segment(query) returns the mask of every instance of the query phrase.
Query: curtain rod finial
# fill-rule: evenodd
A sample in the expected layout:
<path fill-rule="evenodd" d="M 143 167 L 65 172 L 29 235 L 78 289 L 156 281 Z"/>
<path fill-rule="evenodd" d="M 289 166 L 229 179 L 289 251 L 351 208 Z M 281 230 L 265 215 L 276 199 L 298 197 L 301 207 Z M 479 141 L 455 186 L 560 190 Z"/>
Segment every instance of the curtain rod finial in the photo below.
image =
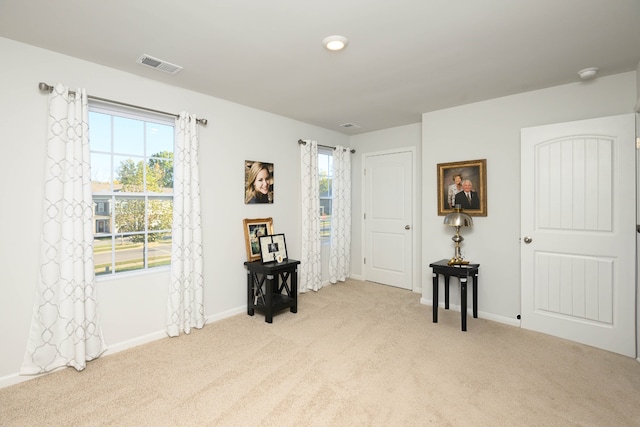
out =
<path fill-rule="evenodd" d="M 40 82 L 38 86 L 40 91 L 51 91 L 53 88 L 47 84 L 43 82 Z"/>

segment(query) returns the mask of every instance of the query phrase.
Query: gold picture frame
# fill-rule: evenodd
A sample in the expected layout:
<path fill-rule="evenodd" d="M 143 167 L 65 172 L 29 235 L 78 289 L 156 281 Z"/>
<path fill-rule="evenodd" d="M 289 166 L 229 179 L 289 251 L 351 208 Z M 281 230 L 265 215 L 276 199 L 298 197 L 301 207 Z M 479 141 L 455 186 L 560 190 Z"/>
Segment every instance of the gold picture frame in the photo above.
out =
<path fill-rule="evenodd" d="M 247 259 L 250 262 L 262 259 L 261 258 L 260 245 L 259 237 L 273 234 L 273 221 L 271 217 L 267 218 L 259 218 L 253 219 L 245 218 L 243 222 Z"/>
<path fill-rule="evenodd" d="M 486 159 L 481 159 L 477 160 L 463 161 L 437 164 L 437 179 L 438 215 L 446 215 L 454 211 L 455 201 L 455 194 L 461 191 L 455 188 L 455 176 L 461 176 L 461 184 L 466 180 L 470 181 L 472 185 L 472 191 L 476 193 L 469 202 L 465 200 L 461 206 L 464 212 L 472 216 L 487 216 L 487 195 L 486 172 Z M 452 199 L 452 192 L 454 195 Z"/>

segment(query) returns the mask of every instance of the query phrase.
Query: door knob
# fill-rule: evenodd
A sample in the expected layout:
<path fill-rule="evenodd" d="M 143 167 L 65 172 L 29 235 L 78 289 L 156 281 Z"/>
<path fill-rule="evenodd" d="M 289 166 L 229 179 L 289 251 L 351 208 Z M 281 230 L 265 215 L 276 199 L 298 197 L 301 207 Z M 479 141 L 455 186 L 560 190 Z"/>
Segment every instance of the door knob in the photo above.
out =
<path fill-rule="evenodd" d="M 532 242 L 532 238 L 528 236 L 525 236 L 523 239 L 524 243 L 527 244 L 531 243 Z"/>
<path fill-rule="evenodd" d="M 410 228 L 410 225 L 406 225 L 405 228 L 405 230 L 410 230 L 411 226 Z"/>

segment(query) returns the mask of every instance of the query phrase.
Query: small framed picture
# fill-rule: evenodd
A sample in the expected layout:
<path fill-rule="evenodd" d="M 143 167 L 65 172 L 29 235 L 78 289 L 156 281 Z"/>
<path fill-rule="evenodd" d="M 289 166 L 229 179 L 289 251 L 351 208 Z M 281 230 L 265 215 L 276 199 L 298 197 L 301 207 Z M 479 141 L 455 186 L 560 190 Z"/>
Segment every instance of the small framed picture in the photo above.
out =
<path fill-rule="evenodd" d="M 276 235 L 261 236 L 259 240 L 261 258 L 263 263 L 273 262 L 282 263 L 288 259 L 285 238 L 285 234 L 274 234 Z"/>
<path fill-rule="evenodd" d="M 273 234 L 273 221 L 271 217 L 268 218 L 263 218 L 249 219 L 247 218 L 243 220 L 247 259 L 250 262 L 261 259 L 259 237 Z"/>

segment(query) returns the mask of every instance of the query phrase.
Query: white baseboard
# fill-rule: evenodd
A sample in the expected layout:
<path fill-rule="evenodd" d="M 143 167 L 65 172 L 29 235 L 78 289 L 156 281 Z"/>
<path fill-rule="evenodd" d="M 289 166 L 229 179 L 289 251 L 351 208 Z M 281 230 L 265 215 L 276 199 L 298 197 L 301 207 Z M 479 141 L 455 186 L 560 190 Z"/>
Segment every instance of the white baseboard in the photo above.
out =
<path fill-rule="evenodd" d="M 518 319 L 513 319 L 505 316 L 497 315 L 493 313 L 484 312 L 479 310 L 478 313 L 478 317 L 481 318 L 517 327 L 521 327 L 521 321 Z M 433 306 L 433 301 L 429 299 L 421 298 L 421 304 L 426 305 Z M 462 308 L 458 305 L 450 304 L 449 310 L 460 312 Z M 473 310 L 468 308 L 467 313 L 472 316 Z M 444 309 L 444 303 L 440 303 L 437 307 Z"/>
<path fill-rule="evenodd" d="M 124 350 L 151 342 L 168 337 L 166 331 L 162 330 L 148 334 L 108 346 L 107 350 L 99 357 L 102 357 L 117 353 Z M 48 373 L 36 375 L 22 375 L 15 373 L 0 378 L 0 388 L 3 388 L 37 378 L 43 375 L 48 375 Z M 205 324 L 209 324 L 241 313 L 246 312 L 246 306 L 236 308 L 213 315 L 207 316 Z M 51 372 L 68 368 L 62 367 Z"/>

